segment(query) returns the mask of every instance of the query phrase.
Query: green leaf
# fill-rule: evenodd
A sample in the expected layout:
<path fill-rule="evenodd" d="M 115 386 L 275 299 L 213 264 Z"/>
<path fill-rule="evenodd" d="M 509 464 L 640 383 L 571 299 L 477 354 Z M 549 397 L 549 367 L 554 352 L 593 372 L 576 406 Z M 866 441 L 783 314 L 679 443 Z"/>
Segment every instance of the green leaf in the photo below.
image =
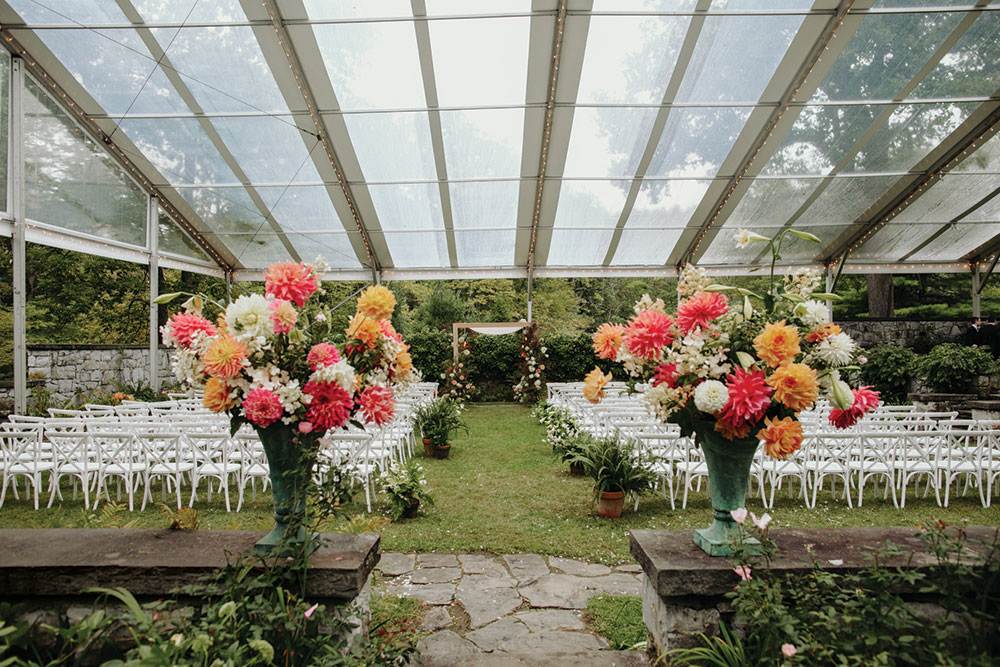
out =
<path fill-rule="evenodd" d="M 853 394 L 849 391 L 845 391 L 846 385 L 839 381 L 835 381 L 832 386 L 832 391 L 833 397 L 839 408 L 843 410 L 846 410 L 852 406 L 854 399 Z"/>
<path fill-rule="evenodd" d="M 754 364 L 756 360 L 753 356 L 746 352 L 741 351 L 737 351 L 736 354 L 740 364 L 744 369 L 749 368 Z"/>
<path fill-rule="evenodd" d="M 797 230 L 791 228 L 786 231 L 804 240 L 818 243 L 822 243 L 820 238 L 810 233 Z"/>
<path fill-rule="evenodd" d="M 806 300 L 804 298 L 798 295 L 789 293 L 781 293 L 781 298 L 790 301 L 794 303 L 802 303 Z"/>
<path fill-rule="evenodd" d="M 183 292 L 175 292 L 171 293 L 163 294 L 154 299 L 154 303 L 162 305 L 169 303 L 175 299 L 183 295 Z"/>
<path fill-rule="evenodd" d="M 709 292 L 719 292 L 734 291 L 738 291 L 738 288 L 731 286 L 724 285 L 718 284 L 713 284 L 704 288 L 704 291 Z"/>
<path fill-rule="evenodd" d="M 756 293 L 748 289 L 744 288 L 736 288 L 736 292 L 737 291 L 745 296 L 750 296 L 756 298 L 764 298 Z"/>
<path fill-rule="evenodd" d="M 840 301 L 844 298 L 836 294 L 830 293 L 813 293 L 812 296 L 813 298 L 821 300 L 825 300 Z"/>
<path fill-rule="evenodd" d="M 752 317 L 753 313 L 753 308 L 750 299 L 748 295 L 744 295 L 743 312 L 744 318 L 748 320 Z"/>

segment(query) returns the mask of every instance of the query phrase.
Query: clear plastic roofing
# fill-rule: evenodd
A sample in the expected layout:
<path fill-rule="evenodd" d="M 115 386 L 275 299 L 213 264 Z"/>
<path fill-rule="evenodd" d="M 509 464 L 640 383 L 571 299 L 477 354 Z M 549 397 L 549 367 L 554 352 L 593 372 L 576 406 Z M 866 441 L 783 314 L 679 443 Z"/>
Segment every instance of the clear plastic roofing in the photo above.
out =
<path fill-rule="evenodd" d="M 781 263 L 859 272 L 962 271 L 994 259 L 1000 243 L 1000 6 L 981 0 L 69 0 L 0 0 L 1 33 L 11 54 L 2 64 L 3 114 L 16 117 L 9 140 L 23 136 L 24 214 L 36 240 L 107 254 L 156 253 L 165 263 L 250 277 L 274 260 L 327 258 L 333 278 L 434 278 L 456 276 L 669 275 L 688 262 L 719 272 L 746 272 L 770 260 L 754 249 L 737 250 L 732 234 L 741 227 L 770 237 L 791 226 L 820 236 L 821 246 L 789 237 Z"/>

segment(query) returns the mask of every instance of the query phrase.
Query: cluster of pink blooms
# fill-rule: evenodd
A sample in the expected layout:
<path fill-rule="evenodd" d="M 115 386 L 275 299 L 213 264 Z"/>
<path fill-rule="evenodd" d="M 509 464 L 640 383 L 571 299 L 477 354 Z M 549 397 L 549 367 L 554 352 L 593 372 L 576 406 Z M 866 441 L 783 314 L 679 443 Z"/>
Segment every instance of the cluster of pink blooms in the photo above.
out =
<path fill-rule="evenodd" d="M 266 297 L 256 294 L 242 296 L 227 306 L 216 326 L 200 313 L 202 298 L 192 298 L 185 306 L 188 310 L 174 314 L 162 329 L 165 342 L 177 349 L 173 367 L 179 379 L 204 390 L 204 404 L 211 410 L 243 418 L 259 429 L 282 423 L 302 434 L 321 435 L 327 431 L 345 427 L 350 419 L 383 425 L 391 421 L 396 411 L 392 383 L 413 372 L 407 344 L 387 320 L 395 304 L 390 292 L 381 286 L 370 287 L 358 300 L 358 310 L 346 331 L 348 342 L 343 353 L 330 341 L 318 340 L 309 346 L 310 337 L 329 330 L 328 314 L 310 300 L 320 289 L 319 270 L 301 262 L 286 261 L 272 264 L 264 273 Z M 364 352 L 348 359 L 354 350 Z"/>

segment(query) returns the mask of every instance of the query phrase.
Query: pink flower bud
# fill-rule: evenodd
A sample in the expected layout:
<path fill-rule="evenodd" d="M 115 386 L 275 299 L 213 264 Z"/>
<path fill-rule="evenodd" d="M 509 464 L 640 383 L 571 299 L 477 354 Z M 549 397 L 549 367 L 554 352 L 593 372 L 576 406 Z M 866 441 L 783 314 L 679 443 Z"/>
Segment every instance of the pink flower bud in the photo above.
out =
<path fill-rule="evenodd" d="M 298 429 L 300 433 L 305 434 L 312 432 L 314 428 L 313 424 L 309 421 L 301 421 L 298 425 Z"/>
<path fill-rule="evenodd" d="M 743 524 L 747 516 L 747 509 L 742 507 L 731 511 L 731 516 L 735 522 L 739 524 Z"/>
<path fill-rule="evenodd" d="M 796 655 L 797 651 L 795 646 L 788 643 L 784 643 L 781 648 L 782 654 L 786 657 L 792 657 Z"/>

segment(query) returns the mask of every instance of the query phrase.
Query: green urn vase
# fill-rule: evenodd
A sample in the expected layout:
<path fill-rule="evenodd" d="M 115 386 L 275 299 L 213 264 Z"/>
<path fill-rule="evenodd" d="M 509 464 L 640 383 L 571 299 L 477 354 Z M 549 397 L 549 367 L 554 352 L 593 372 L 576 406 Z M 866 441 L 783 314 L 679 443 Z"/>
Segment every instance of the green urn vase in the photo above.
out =
<path fill-rule="evenodd" d="M 272 492 L 275 527 L 254 545 L 254 554 L 275 556 L 310 555 L 318 546 L 317 535 L 308 534 L 304 526 L 307 489 L 311 473 L 311 464 L 301 456 L 301 452 L 292 439 L 293 433 L 291 428 L 279 422 L 265 429 L 256 429 L 262 443 L 268 462 Z"/>
<path fill-rule="evenodd" d="M 744 506 L 751 468 L 759 442 L 756 438 L 749 438 L 728 440 L 715 430 L 712 424 L 697 426 L 695 430 L 696 439 L 703 451 L 708 468 L 713 512 L 713 521 L 709 528 L 694 531 L 694 542 L 711 556 L 733 556 L 733 545 L 742 542 L 744 552 L 759 553 L 760 545 L 758 540 L 741 532 L 743 528 L 733 520 L 731 511 Z"/>

